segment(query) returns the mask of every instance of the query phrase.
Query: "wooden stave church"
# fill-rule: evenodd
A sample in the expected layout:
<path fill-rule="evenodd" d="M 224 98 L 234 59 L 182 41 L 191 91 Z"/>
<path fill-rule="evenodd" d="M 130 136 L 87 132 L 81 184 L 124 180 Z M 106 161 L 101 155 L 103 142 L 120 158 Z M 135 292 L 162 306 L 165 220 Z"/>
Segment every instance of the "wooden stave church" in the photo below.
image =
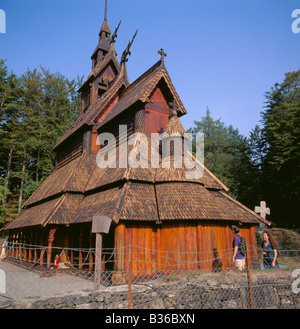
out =
<path fill-rule="evenodd" d="M 97 136 L 102 132 L 111 132 L 118 138 L 117 125 L 127 124 L 128 136 L 139 131 L 148 136 L 152 133 L 178 133 L 183 137 L 185 132 L 178 118 L 187 113 L 166 69 L 163 50 L 159 51 L 161 59 L 131 84 L 127 76 L 126 63 L 133 40 L 129 42 L 119 63 L 114 46 L 119 25 L 112 36 L 107 20 L 107 5 L 104 20 L 99 33 L 99 42 L 92 56 L 92 71 L 78 91 L 81 95 L 81 113 L 78 118 L 53 148 L 57 155 L 56 169 L 24 204 L 22 213 L 6 225 L 2 230 L 7 231 L 11 243 L 48 246 L 47 255 L 28 252 L 23 257 L 25 261 L 34 262 L 40 257 L 41 265 L 47 257 L 47 268 L 53 263 L 54 255 L 51 251 L 53 247 L 74 248 L 95 248 L 95 235 L 91 231 L 93 215 L 103 214 L 113 219 L 109 233 L 104 237 L 103 248 L 116 248 L 113 270 L 120 271 L 127 270 L 152 272 L 177 268 L 198 268 L 209 269 L 211 265 L 209 261 L 219 256 L 226 268 L 231 264 L 226 255 L 216 255 L 216 251 L 231 250 L 233 235 L 230 228 L 232 224 L 239 225 L 248 245 L 256 246 L 255 226 L 262 222 L 270 226 L 270 223 L 228 195 L 228 188 L 205 167 L 202 178 L 192 180 L 185 178 L 185 169 L 169 168 L 109 168 L 101 169 L 97 166 L 96 157 L 100 147 L 97 142 Z M 257 259 L 256 247 L 248 250 L 250 258 Z M 166 265 L 163 260 L 165 252 L 174 260 Z M 89 270 L 93 270 L 94 258 L 90 255 Z M 178 106 L 170 112 L 171 101 Z M 177 258 L 184 256 L 184 266 Z M 106 270 L 105 265 L 104 255 L 102 270 Z M 72 264 L 74 255 L 69 254 Z M 130 248 L 130 252 L 124 252 L 125 248 Z"/>

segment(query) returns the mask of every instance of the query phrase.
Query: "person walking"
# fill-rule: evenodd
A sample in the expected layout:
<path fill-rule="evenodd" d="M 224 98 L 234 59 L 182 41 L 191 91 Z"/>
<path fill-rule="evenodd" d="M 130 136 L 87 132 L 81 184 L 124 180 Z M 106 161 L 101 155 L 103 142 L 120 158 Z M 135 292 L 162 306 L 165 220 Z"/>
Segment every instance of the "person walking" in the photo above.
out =
<path fill-rule="evenodd" d="M 279 268 L 279 266 L 277 260 L 278 253 L 277 252 L 278 245 L 272 234 L 268 231 L 264 231 L 262 235 L 263 240 L 262 244 L 263 254 L 263 262 L 264 268 L 268 269 L 273 268 Z"/>
<path fill-rule="evenodd" d="M 233 262 L 235 266 L 239 271 L 243 271 L 245 267 L 245 253 L 244 255 L 241 251 L 241 240 L 242 238 L 240 234 L 240 229 L 236 226 L 233 225 L 232 228 L 234 234 L 235 234 L 233 242 L 233 250 L 234 248 L 233 255 Z"/>
<path fill-rule="evenodd" d="M 8 238 L 6 238 L 1 247 L 0 258 L 0 260 L 4 260 L 6 257 L 6 250 L 8 246 L 8 241 L 7 243 Z"/>

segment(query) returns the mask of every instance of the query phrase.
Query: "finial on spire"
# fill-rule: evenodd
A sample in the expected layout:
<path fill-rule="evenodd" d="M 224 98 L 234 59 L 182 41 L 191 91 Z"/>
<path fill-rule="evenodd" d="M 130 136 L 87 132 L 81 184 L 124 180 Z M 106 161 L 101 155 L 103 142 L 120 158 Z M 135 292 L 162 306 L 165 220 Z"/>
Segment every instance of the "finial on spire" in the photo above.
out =
<path fill-rule="evenodd" d="M 107 21 L 107 0 L 105 0 L 105 15 L 104 20 Z"/>
<path fill-rule="evenodd" d="M 168 56 L 167 55 L 164 51 L 164 50 L 162 47 L 158 52 L 159 55 L 160 53 L 161 57 L 161 61 L 164 62 L 164 57 Z"/>
<path fill-rule="evenodd" d="M 117 36 L 117 32 L 121 23 L 121 19 L 113 34 L 111 38 L 111 43 L 115 43 Z"/>
<path fill-rule="evenodd" d="M 131 41 L 129 41 L 127 46 L 123 53 L 122 52 L 121 63 L 123 62 L 127 62 L 128 60 L 127 56 L 130 56 L 131 54 L 130 48 L 137 34 L 138 30 L 137 29 Z"/>

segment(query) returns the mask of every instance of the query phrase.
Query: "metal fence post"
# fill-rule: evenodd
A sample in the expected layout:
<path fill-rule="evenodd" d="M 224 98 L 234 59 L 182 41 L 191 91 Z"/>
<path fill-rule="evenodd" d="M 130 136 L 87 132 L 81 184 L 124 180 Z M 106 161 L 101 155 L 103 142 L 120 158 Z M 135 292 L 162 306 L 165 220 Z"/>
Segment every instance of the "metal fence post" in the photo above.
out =
<path fill-rule="evenodd" d="M 250 304 L 250 308 L 253 309 L 254 309 L 253 302 L 252 287 L 251 280 L 251 276 L 249 263 L 249 259 L 247 247 L 246 245 L 246 260 L 247 272 L 248 284 L 249 290 Z"/>
<path fill-rule="evenodd" d="M 131 282 L 131 277 L 129 271 L 127 271 L 127 275 L 128 287 L 128 309 L 132 309 L 132 297 Z"/>

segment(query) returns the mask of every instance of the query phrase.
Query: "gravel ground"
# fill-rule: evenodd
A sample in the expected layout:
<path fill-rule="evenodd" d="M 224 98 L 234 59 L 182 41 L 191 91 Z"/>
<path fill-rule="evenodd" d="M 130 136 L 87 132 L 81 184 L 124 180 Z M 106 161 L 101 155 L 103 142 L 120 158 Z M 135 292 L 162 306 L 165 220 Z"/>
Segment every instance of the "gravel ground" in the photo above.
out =
<path fill-rule="evenodd" d="M 68 275 L 48 277 L 42 277 L 38 274 L 9 263 L 4 261 L 0 261 L 0 270 L 5 271 L 6 287 L 6 293 L 0 292 L 0 301 L 10 298 L 23 298 L 30 297 L 53 296 L 68 293 L 79 292 L 88 289 L 94 289 L 94 283 L 88 280 L 75 277 Z"/>

